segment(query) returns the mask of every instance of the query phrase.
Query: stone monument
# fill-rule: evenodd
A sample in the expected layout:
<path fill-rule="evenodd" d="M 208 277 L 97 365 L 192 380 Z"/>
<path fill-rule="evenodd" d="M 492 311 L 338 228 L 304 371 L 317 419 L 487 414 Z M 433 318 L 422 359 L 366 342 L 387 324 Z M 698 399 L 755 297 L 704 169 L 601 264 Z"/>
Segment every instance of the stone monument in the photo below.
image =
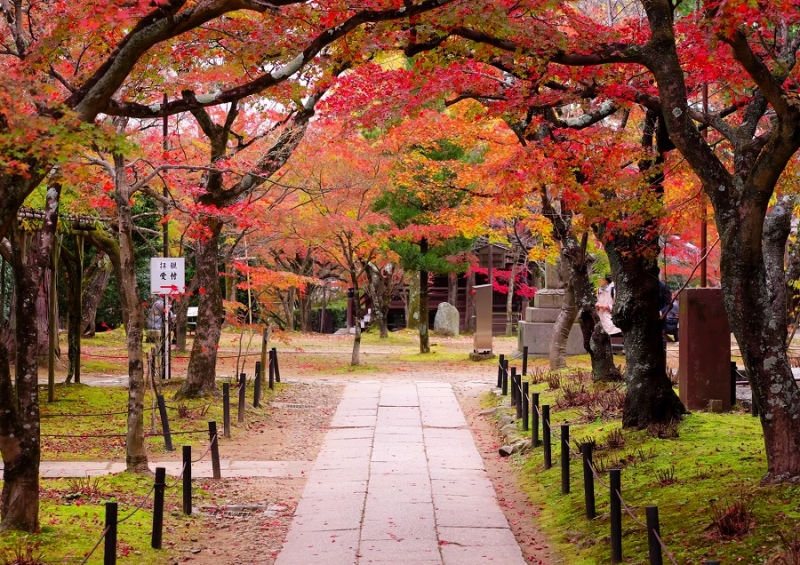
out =
<path fill-rule="evenodd" d="M 722 288 L 687 288 L 681 292 L 679 308 L 679 396 L 685 407 L 690 410 L 699 410 L 709 408 L 711 401 L 721 401 L 721 410 L 730 410 L 732 398 L 731 351 L 731 334 L 727 316 L 724 306 Z"/>
<path fill-rule="evenodd" d="M 446 302 L 442 302 L 438 306 L 434 322 L 434 332 L 441 335 L 448 336 L 458 336 L 459 332 L 460 314 L 456 307 Z"/>
<path fill-rule="evenodd" d="M 528 346 L 529 355 L 549 356 L 551 338 L 553 334 L 554 324 L 560 312 L 564 294 L 563 284 L 560 278 L 557 265 L 546 263 L 545 268 L 545 288 L 538 290 L 534 297 L 534 306 L 525 309 L 525 319 L 519 322 L 518 333 L 518 353 L 522 354 L 524 346 Z M 576 317 L 575 324 L 570 332 L 566 347 L 566 355 L 574 355 L 586 353 L 583 347 L 583 337 Z"/>

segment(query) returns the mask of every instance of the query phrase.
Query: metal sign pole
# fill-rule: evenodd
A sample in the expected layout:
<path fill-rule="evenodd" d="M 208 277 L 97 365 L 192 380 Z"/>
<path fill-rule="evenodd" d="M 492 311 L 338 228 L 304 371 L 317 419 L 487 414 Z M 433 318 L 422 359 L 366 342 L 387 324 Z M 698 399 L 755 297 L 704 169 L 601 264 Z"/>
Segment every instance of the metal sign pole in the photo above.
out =
<path fill-rule="evenodd" d="M 164 347 L 164 376 L 167 380 L 171 378 L 171 344 L 169 320 L 170 320 L 170 294 L 164 294 L 165 304 L 165 311 L 164 326 L 165 330 Z"/>

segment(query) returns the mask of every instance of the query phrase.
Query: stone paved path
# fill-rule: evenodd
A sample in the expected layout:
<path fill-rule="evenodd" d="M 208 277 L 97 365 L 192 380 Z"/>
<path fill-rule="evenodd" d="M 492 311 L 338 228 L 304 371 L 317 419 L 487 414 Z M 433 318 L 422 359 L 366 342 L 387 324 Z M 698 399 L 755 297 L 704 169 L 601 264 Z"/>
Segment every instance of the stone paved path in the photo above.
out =
<path fill-rule="evenodd" d="M 462 412 L 449 383 L 419 382 L 415 383 L 355 383 L 348 386 L 334 416 L 324 444 L 311 473 L 284 546 L 275 565 L 361 565 L 365 564 L 464 565 L 495 563 L 521 565 L 526 562 L 502 512 Z"/>

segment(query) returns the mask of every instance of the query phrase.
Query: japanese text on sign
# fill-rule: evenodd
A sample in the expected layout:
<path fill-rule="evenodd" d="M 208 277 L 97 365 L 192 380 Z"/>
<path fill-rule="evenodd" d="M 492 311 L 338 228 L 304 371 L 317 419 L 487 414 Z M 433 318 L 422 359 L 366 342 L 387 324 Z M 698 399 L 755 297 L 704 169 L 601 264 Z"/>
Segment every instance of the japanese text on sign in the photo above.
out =
<path fill-rule="evenodd" d="M 184 258 L 151 258 L 151 294 L 180 294 L 185 292 L 185 262 Z"/>

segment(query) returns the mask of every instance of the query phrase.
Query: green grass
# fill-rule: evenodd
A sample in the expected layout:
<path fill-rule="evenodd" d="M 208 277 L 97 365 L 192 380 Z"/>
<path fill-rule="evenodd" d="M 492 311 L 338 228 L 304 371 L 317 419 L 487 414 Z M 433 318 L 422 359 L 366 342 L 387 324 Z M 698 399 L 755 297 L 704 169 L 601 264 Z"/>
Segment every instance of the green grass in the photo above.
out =
<path fill-rule="evenodd" d="M 37 552 L 45 563 L 80 563 L 97 542 L 105 526 L 105 501 L 118 502 L 119 520 L 130 514 L 151 489 L 153 481 L 151 477 L 124 474 L 100 477 L 95 479 L 42 479 L 40 486 L 40 532 L 33 534 L 6 532 L 0 534 L 0 551 L 27 544 L 39 546 Z M 152 525 L 152 494 L 142 509 L 118 527 L 117 563 L 153 565 L 165 563 L 169 553 L 173 563 L 176 558 L 169 549 L 183 536 L 198 530 L 194 519 L 181 514 L 181 493 L 179 485 L 165 491 L 165 509 L 162 551 L 150 549 Z M 102 542 L 88 563 L 99 564 L 103 562 L 103 545 Z M 207 497 L 203 490 L 194 488 L 195 503 Z M 168 477 L 168 484 L 175 482 Z"/>
<path fill-rule="evenodd" d="M 595 462 L 608 465 L 615 460 L 629 460 L 621 472 L 623 497 L 639 520 L 644 521 L 644 506 L 658 505 L 662 538 L 679 563 L 701 563 L 706 559 L 718 559 L 724 563 L 761 564 L 781 550 L 778 529 L 788 531 L 800 524 L 800 485 L 760 486 L 759 481 L 766 469 L 762 432 L 759 420 L 739 411 L 723 414 L 696 412 L 687 416 L 679 426 L 679 438 L 655 439 L 646 431 L 624 431 L 625 445 L 617 450 L 603 449 L 595 453 Z M 610 562 L 609 527 L 609 494 L 603 485 L 595 483 L 598 518 L 590 522 L 585 519 L 584 495 L 580 460 L 573 457 L 571 465 L 571 494 L 562 497 L 560 486 L 560 445 L 553 439 L 553 469 L 544 471 L 541 447 L 519 458 L 525 488 L 533 501 L 541 510 L 540 525 L 569 565 L 598 565 Z M 551 424 L 555 431 L 561 423 L 569 423 L 573 447 L 576 440 L 592 438 L 601 444 L 612 429 L 621 427 L 618 419 L 585 423 L 578 407 L 559 411 L 554 405 L 558 391 L 549 391 L 546 384 L 537 384 L 531 390 L 541 393 L 541 404 L 553 404 Z M 755 524 L 751 533 L 739 540 L 721 540 L 713 534 L 710 503 L 727 504 L 743 496 L 752 506 Z M 623 515 L 623 555 L 628 563 L 647 563 L 647 533 L 627 515 Z M 655 473 L 674 468 L 676 482 L 662 487 Z M 607 484 L 607 472 L 602 477 Z"/>
<path fill-rule="evenodd" d="M 58 384 L 55 390 L 56 401 L 52 403 L 41 402 L 42 426 L 42 460 L 108 460 L 123 461 L 125 457 L 125 437 L 81 437 L 108 434 L 125 434 L 127 425 L 126 415 L 128 391 L 121 387 L 97 387 L 78 384 Z M 172 378 L 163 385 L 173 444 L 198 446 L 207 442 L 207 421 L 215 420 L 221 430 L 223 406 L 221 396 L 176 402 L 171 399 L 183 381 Z M 246 409 L 246 422 L 248 426 L 257 425 L 268 418 L 268 412 L 265 408 L 282 385 L 278 384 L 274 392 L 262 387 L 262 408 L 254 408 L 249 404 Z M 161 422 L 156 411 L 156 436 L 146 438 L 148 455 L 161 456 L 167 454 L 161 434 Z M 151 432 L 152 404 L 153 393 L 148 390 L 145 400 L 144 426 L 146 435 Z M 76 414 L 104 414 L 120 412 L 109 416 L 86 417 L 72 416 Z M 232 435 L 243 432 L 233 416 Z M 248 402 L 252 403 L 253 385 L 248 383 L 247 396 Z M 236 410 L 237 400 L 231 396 L 232 413 Z M 203 432 L 195 434 L 182 433 L 198 430 Z M 53 435 L 78 437 L 48 437 Z"/>

